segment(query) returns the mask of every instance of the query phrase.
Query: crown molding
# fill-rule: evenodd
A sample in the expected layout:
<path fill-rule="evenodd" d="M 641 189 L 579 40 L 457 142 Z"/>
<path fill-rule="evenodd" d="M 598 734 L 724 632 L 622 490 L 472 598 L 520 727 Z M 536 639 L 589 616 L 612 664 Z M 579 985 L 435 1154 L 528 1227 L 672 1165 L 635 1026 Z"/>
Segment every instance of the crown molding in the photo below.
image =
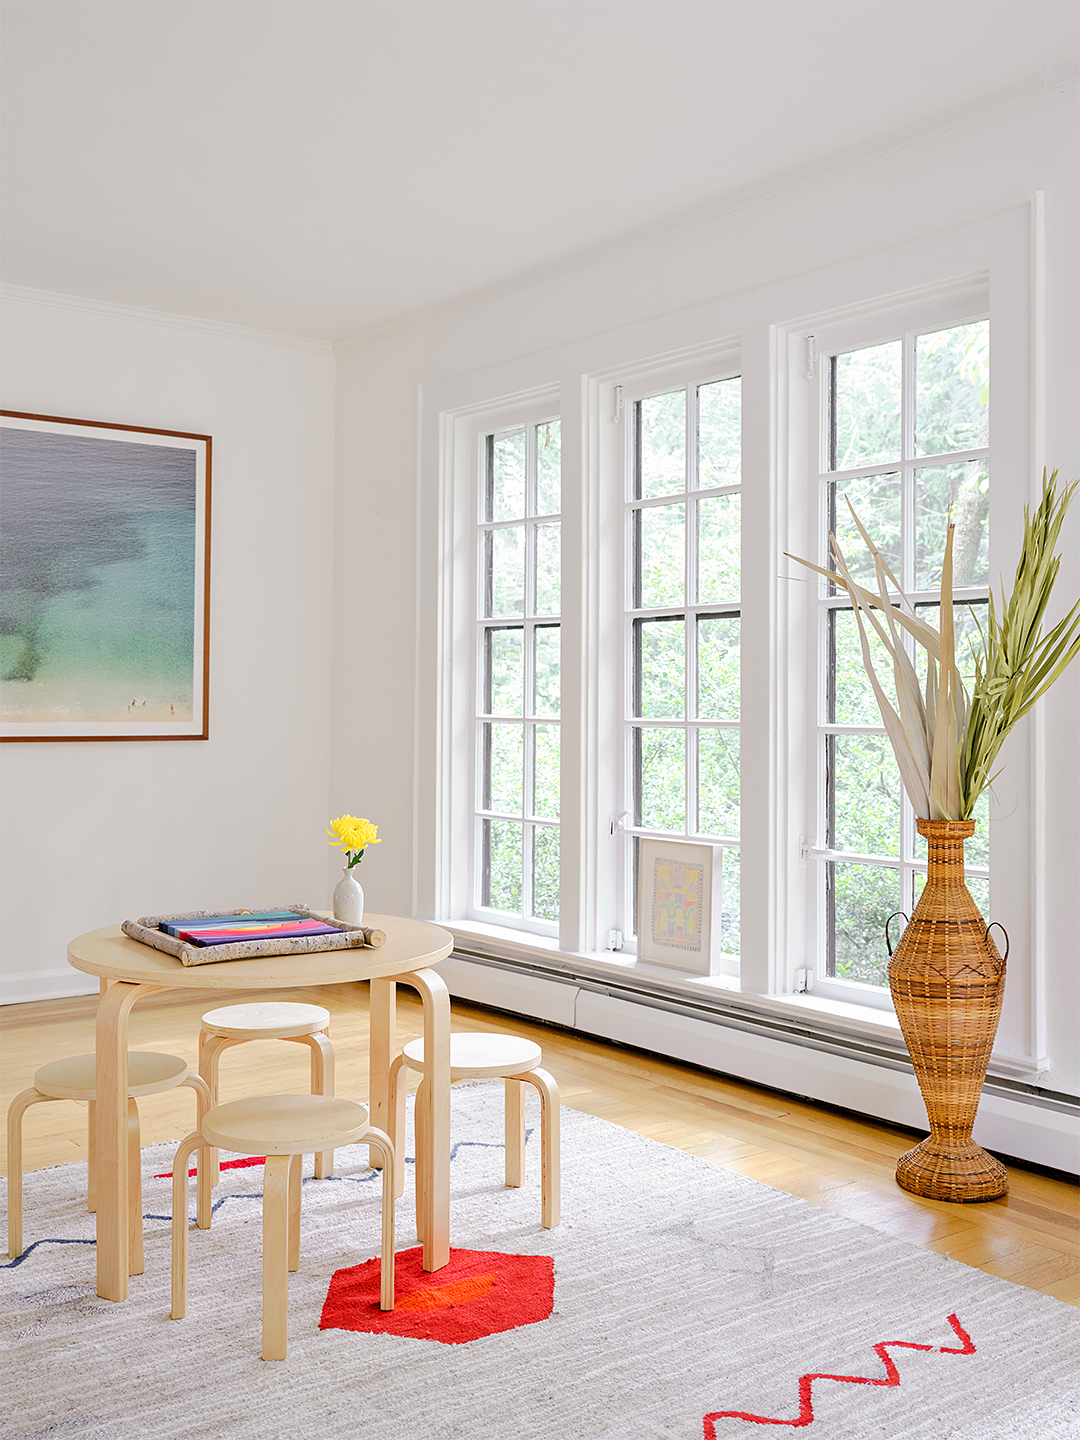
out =
<path fill-rule="evenodd" d="M 1047 69 L 1010 86 L 923 119 L 902 128 L 773 175 L 661 221 L 518 274 L 509 279 L 349 334 L 334 342 L 335 354 L 346 354 L 384 338 L 445 319 L 484 303 L 647 245 L 673 233 L 699 226 L 902 150 L 914 148 L 949 131 L 978 123 L 1006 110 L 1040 104 L 1076 93 L 1080 79 L 1080 64 L 1072 61 Z"/>
<path fill-rule="evenodd" d="M 200 317 L 182 315 L 4 283 L 0 288 L 0 299 L 75 311 L 140 323 L 191 331 L 266 345 L 332 356 L 335 348 L 328 340 L 268 331 Z"/>

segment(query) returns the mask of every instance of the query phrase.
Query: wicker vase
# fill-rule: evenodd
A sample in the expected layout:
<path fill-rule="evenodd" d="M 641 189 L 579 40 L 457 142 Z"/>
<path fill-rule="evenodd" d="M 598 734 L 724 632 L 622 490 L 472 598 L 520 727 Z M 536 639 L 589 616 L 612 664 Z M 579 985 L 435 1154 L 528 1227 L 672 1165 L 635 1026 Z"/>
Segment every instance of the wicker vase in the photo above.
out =
<path fill-rule="evenodd" d="M 927 883 L 888 967 L 890 990 L 927 1111 L 932 1134 L 898 1159 L 896 1182 L 907 1191 L 933 1199 L 963 1203 L 990 1200 L 1008 1193 L 1006 1168 L 972 1140 L 972 1130 L 1000 1014 L 1006 967 L 964 882 L 963 842 L 974 833 L 974 821 L 918 821 L 917 828 L 929 846 Z"/>

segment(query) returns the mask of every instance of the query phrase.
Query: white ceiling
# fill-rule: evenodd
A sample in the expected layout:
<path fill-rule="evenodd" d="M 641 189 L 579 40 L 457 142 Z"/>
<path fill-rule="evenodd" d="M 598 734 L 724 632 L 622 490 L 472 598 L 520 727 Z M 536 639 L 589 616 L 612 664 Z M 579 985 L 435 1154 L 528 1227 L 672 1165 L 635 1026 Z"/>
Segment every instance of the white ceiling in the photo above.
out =
<path fill-rule="evenodd" d="M 4 5 L 4 279 L 10 283 L 310 336 L 339 338 L 484 288 L 721 199 L 727 194 L 1075 61 L 1080 10 L 1073 0 L 377 0 L 12 0 Z"/>

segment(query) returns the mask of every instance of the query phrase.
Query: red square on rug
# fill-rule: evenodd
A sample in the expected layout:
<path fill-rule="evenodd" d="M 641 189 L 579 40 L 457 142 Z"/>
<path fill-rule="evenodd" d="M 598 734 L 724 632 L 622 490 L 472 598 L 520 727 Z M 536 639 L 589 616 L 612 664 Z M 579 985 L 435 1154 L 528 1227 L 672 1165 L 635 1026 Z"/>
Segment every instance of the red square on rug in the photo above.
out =
<path fill-rule="evenodd" d="M 334 1272 L 318 1327 L 391 1334 L 460 1345 L 484 1336 L 542 1321 L 553 1312 L 554 1257 L 452 1249 L 448 1265 L 435 1272 L 422 1270 L 422 1246 L 395 1255 L 395 1310 L 379 1310 L 380 1262 L 378 1258 Z"/>

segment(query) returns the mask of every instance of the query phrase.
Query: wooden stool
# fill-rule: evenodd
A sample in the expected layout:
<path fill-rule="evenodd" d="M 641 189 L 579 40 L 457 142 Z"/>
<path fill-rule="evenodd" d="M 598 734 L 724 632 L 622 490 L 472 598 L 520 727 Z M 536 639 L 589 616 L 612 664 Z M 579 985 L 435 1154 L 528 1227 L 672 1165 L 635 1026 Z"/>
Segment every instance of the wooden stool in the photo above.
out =
<path fill-rule="evenodd" d="M 8 1254 L 13 1260 L 22 1254 L 22 1117 L 30 1105 L 59 1099 L 89 1102 L 88 1149 L 88 1211 L 97 1210 L 97 1149 L 94 1118 L 96 1055 L 86 1054 L 52 1062 L 36 1070 L 33 1087 L 18 1094 L 11 1102 L 7 1115 L 9 1195 L 8 1232 Z M 196 1091 L 197 1123 L 201 1123 L 210 1106 L 210 1093 L 203 1079 L 189 1071 L 186 1062 L 177 1056 L 152 1052 L 132 1051 L 128 1052 L 128 1129 L 130 1274 L 142 1274 L 144 1269 L 140 1137 L 140 1125 L 136 1098 L 186 1086 Z"/>
<path fill-rule="evenodd" d="M 478 1033 L 455 1033 L 450 1036 L 451 1081 L 467 1078 L 504 1078 L 505 1095 L 505 1186 L 521 1187 L 524 1171 L 525 1137 L 521 1084 L 528 1083 L 539 1091 L 541 1104 L 542 1227 L 553 1228 L 560 1220 L 559 1098 L 556 1080 L 540 1066 L 542 1051 L 536 1043 L 516 1036 Z M 406 1067 L 424 1073 L 424 1043 L 421 1038 L 407 1044 L 391 1066 L 390 1114 L 393 1121 L 396 1152 L 395 1194 L 400 1195 L 404 1188 L 404 1148 L 405 1086 L 402 1073 Z M 427 1182 L 419 1164 L 423 1151 L 420 1132 L 426 1112 L 418 1093 L 415 1115 L 417 1128 L 417 1197 Z M 421 1207 L 417 1204 L 418 1226 Z"/>
<path fill-rule="evenodd" d="M 219 1057 L 224 1050 L 251 1040 L 281 1039 L 307 1045 L 311 1052 L 311 1094 L 333 1096 L 335 1092 L 333 1049 L 327 1034 L 330 1018 L 329 1011 L 317 1005 L 285 1002 L 268 1002 L 232 1005 L 210 1011 L 202 1016 L 199 1043 L 199 1072 L 209 1087 L 212 1107 L 218 1104 Z M 315 1155 L 315 1177 L 324 1178 L 333 1175 L 333 1151 Z M 219 1184 L 218 1152 L 215 1147 L 210 1153 L 211 1185 Z"/>
<path fill-rule="evenodd" d="M 245 1155 L 265 1154 L 263 1201 L 263 1360 L 285 1359 L 287 1337 L 287 1274 L 299 1268 L 302 1155 L 319 1153 L 363 1141 L 381 1151 L 383 1163 L 380 1309 L 394 1309 L 394 1148 L 387 1134 L 369 1125 L 365 1106 L 345 1099 L 318 1095 L 280 1095 L 237 1100 L 213 1109 L 201 1119 L 200 1127 L 181 1142 L 173 1164 L 172 1242 L 172 1319 L 184 1318 L 187 1303 L 188 1161 L 193 1151 L 217 1146 Z M 212 1209 L 208 1167 L 204 1165 L 198 1171 L 197 1227 L 209 1229 Z"/>

